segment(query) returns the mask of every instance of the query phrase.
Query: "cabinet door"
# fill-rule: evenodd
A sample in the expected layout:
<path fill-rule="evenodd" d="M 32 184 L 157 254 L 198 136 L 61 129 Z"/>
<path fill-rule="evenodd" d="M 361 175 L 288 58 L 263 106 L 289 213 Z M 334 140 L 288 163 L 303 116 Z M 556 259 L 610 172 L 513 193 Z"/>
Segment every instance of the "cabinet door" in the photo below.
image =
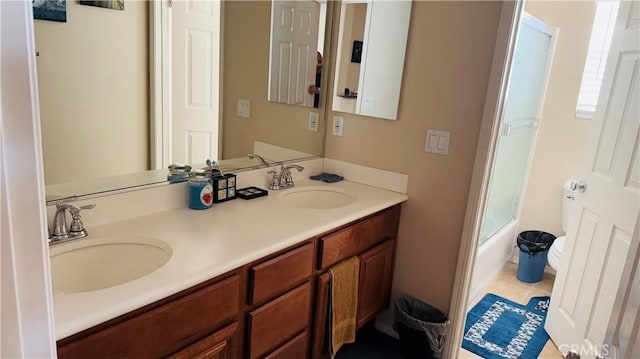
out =
<path fill-rule="evenodd" d="M 330 274 L 327 272 L 318 277 L 316 296 L 315 321 L 313 334 L 312 355 L 312 359 L 318 359 L 326 357 L 329 353 L 328 350 L 327 333 L 328 327 L 327 323 L 328 317 L 329 296 Z"/>
<path fill-rule="evenodd" d="M 358 328 L 362 327 L 365 323 L 372 319 L 378 312 L 387 307 L 389 301 L 393 258 L 394 244 L 394 240 L 389 240 L 381 244 L 360 255 L 360 267 L 359 292 L 357 318 Z"/>
<path fill-rule="evenodd" d="M 168 358 L 173 359 L 187 359 L 191 358 L 198 359 L 227 359 L 232 357 L 230 353 L 231 349 L 230 342 L 234 336 L 237 330 L 238 324 L 235 322 L 198 341 L 175 353 Z"/>

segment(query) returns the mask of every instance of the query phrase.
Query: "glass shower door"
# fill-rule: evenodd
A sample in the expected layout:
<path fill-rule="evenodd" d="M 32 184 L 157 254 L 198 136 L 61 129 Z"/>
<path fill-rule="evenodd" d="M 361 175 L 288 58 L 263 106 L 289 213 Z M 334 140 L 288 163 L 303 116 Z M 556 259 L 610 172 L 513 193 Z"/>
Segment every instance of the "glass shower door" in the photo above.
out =
<path fill-rule="evenodd" d="M 497 145 L 490 181 L 488 196 L 481 230 L 480 245 L 487 241 L 493 235 L 516 218 L 519 210 L 523 190 L 529 164 L 542 104 L 546 77 L 549 70 L 550 51 L 552 32 L 548 26 L 532 16 L 524 13 L 516 44 L 501 122 L 501 130 Z"/>

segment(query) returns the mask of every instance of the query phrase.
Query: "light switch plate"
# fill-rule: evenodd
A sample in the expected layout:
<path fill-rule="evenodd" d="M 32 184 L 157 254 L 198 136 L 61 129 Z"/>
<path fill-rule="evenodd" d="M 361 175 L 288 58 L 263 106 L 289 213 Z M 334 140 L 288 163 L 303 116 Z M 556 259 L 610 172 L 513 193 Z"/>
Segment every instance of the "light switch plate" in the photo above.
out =
<path fill-rule="evenodd" d="M 426 137 L 425 152 L 434 153 L 445 155 L 448 155 L 449 144 L 451 135 L 450 131 L 446 131 L 428 130 Z"/>
<path fill-rule="evenodd" d="M 318 132 L 319 126 L 319 113 L 317 112 L 312 111 L 309 113 L 308 126 L 308 130 L 314 132 Z"/>
<path fill-rule="evenodd" d="M 375 98 L 368 97 L 363 99 L 363 106 L 365 110 L 374 110 L 375 108 Z"/>
<path fill-rule="evenodd" d="M 246 99 L 238 99 L 237 104 L 237 116 L 239 117 L 250 118 L 250 101 Z"/>
<path fill-rule="evenodd" d="M 343 136 L 344 118 L 341 116 L 334 116 L 333 119 L 332 134 L 335 136 Z"/>

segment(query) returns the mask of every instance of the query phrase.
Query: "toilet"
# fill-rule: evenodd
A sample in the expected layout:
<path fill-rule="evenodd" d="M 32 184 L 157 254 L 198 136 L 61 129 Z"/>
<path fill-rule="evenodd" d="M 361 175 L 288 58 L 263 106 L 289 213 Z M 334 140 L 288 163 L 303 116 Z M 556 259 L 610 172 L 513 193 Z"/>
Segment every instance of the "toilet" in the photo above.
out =
<path fill-rule="evenodd" d="M 566 233 L 569 216 L 571 207 L 575 199 L 575 190 L 571 189 L 575 187 L 575 180 L 566 180 L 563 185 L 563 200 L 562 223 L 562 230 Z M 560 266 L 560 260 L 563 250 L 566 236 L 559 236 L 553 243 L 548 253 L 548 264 L 557 272 Z"/>

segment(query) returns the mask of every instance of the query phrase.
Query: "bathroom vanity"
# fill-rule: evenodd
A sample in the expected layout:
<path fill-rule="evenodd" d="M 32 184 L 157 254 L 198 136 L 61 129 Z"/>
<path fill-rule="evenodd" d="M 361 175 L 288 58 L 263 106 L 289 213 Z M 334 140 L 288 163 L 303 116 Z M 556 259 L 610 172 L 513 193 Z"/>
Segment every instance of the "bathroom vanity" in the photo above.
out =
<path fill-rule="evenodd" d="M 117 286 L 80 293 L 54 293 L 59 358 L 116 357 L 230 358 L 328 358 L 327 331 L 329 268 L 347 258 L 358 255 L 360 265 L 357 319 L 358 329 L 389 305 L 394 253 L 401 203 L 407 199 L 405 195 L 345 181 L 335 184 L 318 186 L 316 182 L 306 181 L 289 190 L 270 192 L 269 196 L 249 201 L 235 200 L 206 211 L 194 211 L 182 208 L 97 227 L 90 232 L 97 239 L 111 235 L 114 226 L 127 238 L 150 238 L 167 243 L 172 249 L 171 257 L 162 267 L 143 277 Z M 331 193 L 352 196 L 353 202 L 334 208 L 304 208 L 315 204 L 290 199 L 299 194 L 319 192 L 325 197 Z"/>

